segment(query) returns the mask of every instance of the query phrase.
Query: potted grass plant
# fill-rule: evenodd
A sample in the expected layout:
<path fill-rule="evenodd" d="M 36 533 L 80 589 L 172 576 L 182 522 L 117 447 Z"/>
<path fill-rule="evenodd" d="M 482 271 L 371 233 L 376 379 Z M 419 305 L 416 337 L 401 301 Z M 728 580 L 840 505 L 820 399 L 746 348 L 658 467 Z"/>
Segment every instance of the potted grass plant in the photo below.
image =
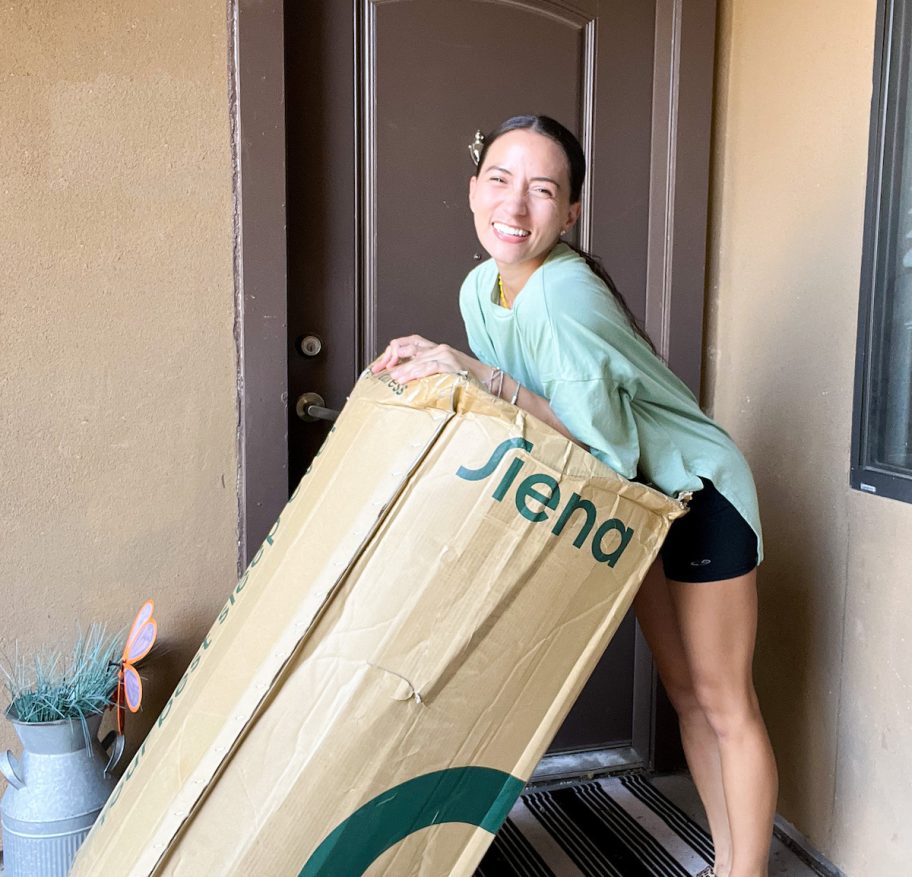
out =
<path fill-rule="evenodd" d="M 109 635 L 102 625 L 94 625 L 78 637 L 70 653 L 50 645 L 27 657 L 18 652 L 2 668 L 11 702 L 5 712 L 22 743 L 23 753 L 18 759 L 9 750 L 0 754 L 0 769 L 9 784 L 0 804 L 4 857 L 5 877 L 65 877 L 76 852 L 115 784 L 110 774 L 123 750 L 123 737 L 112 731 L 101 743 L 97 738 L 104 711 L 113 704 L 122 667 L 123 635 Z"/>

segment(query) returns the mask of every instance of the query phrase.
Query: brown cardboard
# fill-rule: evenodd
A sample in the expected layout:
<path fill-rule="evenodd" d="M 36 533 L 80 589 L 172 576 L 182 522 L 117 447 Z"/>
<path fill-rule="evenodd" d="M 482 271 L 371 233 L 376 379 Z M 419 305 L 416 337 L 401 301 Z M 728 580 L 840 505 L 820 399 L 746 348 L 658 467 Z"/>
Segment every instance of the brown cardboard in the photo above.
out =
<path fill-rule="evenodd" d="M 118 785 L 74 864 L 72 875 L 301 875 L 469 875 L 555 733 L 628 607 L 681 504 L 641 485 L 628 482 L 549 428 L 462 377 L 440 375 L 402 387 L 387 377 L 362 376 L 328 440 L 222 610 L 152 730 Z"/>

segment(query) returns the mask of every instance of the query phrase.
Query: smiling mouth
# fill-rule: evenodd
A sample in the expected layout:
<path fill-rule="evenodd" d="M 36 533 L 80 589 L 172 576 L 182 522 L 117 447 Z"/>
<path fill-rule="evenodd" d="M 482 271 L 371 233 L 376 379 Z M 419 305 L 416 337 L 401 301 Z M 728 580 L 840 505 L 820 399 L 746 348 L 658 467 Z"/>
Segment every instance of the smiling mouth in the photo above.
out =
<path fill-rule="evenodd" d="M 531 233 L 530 231 L 500 223 L 496 221 L 492 223 L 493 228 L 500 233 L 506 235 L 516 238 L 523 238 L 528 237 Z"/>

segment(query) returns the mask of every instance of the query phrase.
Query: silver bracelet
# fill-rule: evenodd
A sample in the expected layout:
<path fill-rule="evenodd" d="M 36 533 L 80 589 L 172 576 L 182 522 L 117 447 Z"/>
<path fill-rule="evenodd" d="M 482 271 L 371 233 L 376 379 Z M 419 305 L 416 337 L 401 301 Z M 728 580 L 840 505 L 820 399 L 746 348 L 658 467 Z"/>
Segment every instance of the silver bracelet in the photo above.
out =
<path fill-rule="evenodd" d="M 514 392 L 511 398 L 510 402 L 512 405 L 516 405 L 519 394 L 521 387 L 520 381 L 516 381 L 516 387 Z"/>
<path fill-rule="evenodd" d="M 498 375 L 502 375 L 502 370 L 496 367 L 492 367 L 491 374 L 487 380 L 483 381 L 483 385 L 489 393 L 494 394 L 494 383 Z"/>

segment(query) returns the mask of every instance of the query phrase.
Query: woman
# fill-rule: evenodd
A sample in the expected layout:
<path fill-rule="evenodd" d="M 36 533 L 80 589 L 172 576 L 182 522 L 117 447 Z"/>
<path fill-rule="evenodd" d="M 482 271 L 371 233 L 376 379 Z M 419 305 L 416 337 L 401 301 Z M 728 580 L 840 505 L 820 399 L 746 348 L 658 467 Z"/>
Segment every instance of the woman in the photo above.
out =
<path fill-rule="evenodd" d="M 468 192 L 478 238 L 492 258 L 470 272 L 460 291 L 460 306 L 475 357 L 414 335 L 393 340 L 372 367 L 375 373 L 388 368 L 396 381 L 405 382 L 436 373 L 464 371 L 579 444 L 626 477 L 642 479 L 670 495 L 694 491 L 690 512 L 674 523 L 662 551 L 662 564 L 652 568 L 635 602 L 636 613 L 678 717 L 688 764 L 706 810 L 715 847 L 714 873 L 723 877 L 765 876 L 777 791 L 776 765 L 754 689 L 751 668 L 757 621 L 756 567 L 763 555 L 755 490 L 747 464 L 727 434 L 704 415 L 689 390 L 667 369 L 598 264 L 560 241 L 578 219 L 585 164 L 581 146 L 568 130 L 548 117 L 526 116 L 509 119 L 486 139 Z"/>

